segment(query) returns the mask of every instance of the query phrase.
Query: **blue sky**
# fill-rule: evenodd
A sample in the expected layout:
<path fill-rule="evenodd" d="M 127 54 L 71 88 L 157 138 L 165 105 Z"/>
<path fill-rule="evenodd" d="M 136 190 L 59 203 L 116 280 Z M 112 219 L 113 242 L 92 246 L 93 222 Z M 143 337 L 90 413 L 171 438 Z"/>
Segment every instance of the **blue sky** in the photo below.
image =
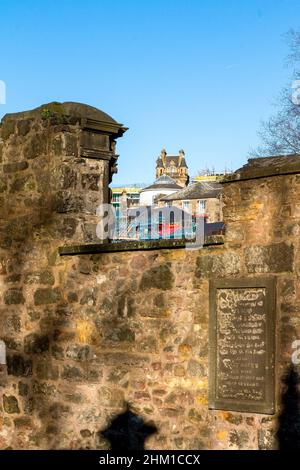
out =
<path fill-rule="evenodd" d="M 272 104 L 281 88 L 290 82 L 291 71 L 283 65 L 288 49 L 283 36 L 291 28 L 300 29 L 300 0 L 142 0 L 26 1 L 0 0 L 0 79 L 7 83 L 7 104 L 0 106 L 0 118 L 6 113 L 29 109 L 50 101 L 79 101 L 98 107 L 131 129 L 118 142 L 119 172 L 112 183 L 151 182 L 154 178 L 155 159 L 163 146 L 172 155 L 183 147 L 192 176 L 205 165 L 213 166 L 221 172 L 225 165 L 235 169 L 245 163 L 250 148 L 258 143 L 257 133 L 261 119 L 266 118 L 273 112 Z"/>

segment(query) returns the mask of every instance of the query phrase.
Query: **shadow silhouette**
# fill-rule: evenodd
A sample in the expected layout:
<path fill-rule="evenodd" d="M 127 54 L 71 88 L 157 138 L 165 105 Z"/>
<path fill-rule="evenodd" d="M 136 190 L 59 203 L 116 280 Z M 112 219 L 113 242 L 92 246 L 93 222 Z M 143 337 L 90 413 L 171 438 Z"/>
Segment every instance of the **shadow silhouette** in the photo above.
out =
<path fill-rule="evenodd" d="M 126 411 L 119 415 L 111 421 L 110 426 L 106 429 L 97 433 L 102 436 L 110 442 L 112 451 L 141 451 L 145 449 L 145 440 L 151 435 L 157 432 L 157 427 L 144 423 L 143 419 L 131 411 L 128 405 Z"/>
<path fill-rule="evenodd" d="M 279 425 L 277 433 L 278 442 L 279 446 L 279 450 L 300 450 L 300 392 L 298 386 L 300 382 L 300 377 L 294 365 L 291 364 L 282 380 L 284 386 L 284 390 L 282 396 L 282 410 L 278 419 Z"/>

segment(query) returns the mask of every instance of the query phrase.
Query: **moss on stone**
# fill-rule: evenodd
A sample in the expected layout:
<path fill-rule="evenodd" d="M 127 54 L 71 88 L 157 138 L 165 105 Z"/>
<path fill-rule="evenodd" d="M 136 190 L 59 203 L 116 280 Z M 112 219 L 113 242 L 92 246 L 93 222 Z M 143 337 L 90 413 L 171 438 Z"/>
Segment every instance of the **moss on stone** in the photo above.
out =
<path fill-rule="evenodd" d="M 61 115 L 65 115 L 66 113 L 62 103 L 56 102 L 51 102 L 41 109 L 41 117 L 44 119 L 48 119 L 52 117 L 56 114 Z"/>

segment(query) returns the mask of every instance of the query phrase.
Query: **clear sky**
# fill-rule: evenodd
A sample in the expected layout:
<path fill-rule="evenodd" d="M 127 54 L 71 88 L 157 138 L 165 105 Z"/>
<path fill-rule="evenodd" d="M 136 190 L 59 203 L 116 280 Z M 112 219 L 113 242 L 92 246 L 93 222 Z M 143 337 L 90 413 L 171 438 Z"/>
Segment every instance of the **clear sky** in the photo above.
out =
<path fill-rule="evenodd" d="M 112 183 L 151 182 L 154 178 L 155 159 L 163 146 L 169 154 L 177 153 L 181 147 L 185 150 L 191 176 L 208 164 L 221 172 L 225 165 L 235 169 L 245 163 L 249 149 L 258 143 L 257 131 L 261 119 L 268 117 L 273 110 L 272 104 L 281 88 L 289 82 L 291 71 L 283 65 L 288 51 L 283 35 L 291 28 L 300 29 L 300 0 L 88 0 L 80 1 L 54 0 L 32 1 L 0 0 L 0 79 L 7 83 L 7 103 L 0 106 L 0 118 L 6 113 L 26 110 L 50 101 L 79 101 L 98 107 L 131 129 L 118 142 L 119 172 Z"/>

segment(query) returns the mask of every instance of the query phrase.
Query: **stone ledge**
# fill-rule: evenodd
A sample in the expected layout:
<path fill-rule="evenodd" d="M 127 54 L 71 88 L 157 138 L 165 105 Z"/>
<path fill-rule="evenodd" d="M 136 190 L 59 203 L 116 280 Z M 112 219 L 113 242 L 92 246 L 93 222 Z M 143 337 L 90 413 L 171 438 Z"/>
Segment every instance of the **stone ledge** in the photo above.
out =
<path fill-rule="evenodd" d="M 20 121 L 37 120 L 42 120 L 50 124 L 74 124 L 79 123 L 82 129 L 86 129 L 98 132 L 106 131 L 117 137 L 121 137 L 128 129 L 128 128 L 119 123 L 106 113 L 94 107 L 82 103 L 72 102 L 51 102 L 42 105 L 34 109 L 26 111 L 6 114 L 1 120 L 2 132 L 3 137 L 3 127 L 5 135 L 7 133 L 9 134 L 13 132 L 15 123 Z"/>
<path fill-rule="evenodd" d="M 121 241 L 108 243 L 73 245 L 61 247 L 59 249 L 59 254 L 62 256 L 86 254 L 109 253 L 119 252 L 152 250 L 171 249 L 185 249 L 187 244 L 192 242 L 189 240 L 175 240 L 169 239 L 167 240 L 157 240 L 135 241 Z M 224 245 L 224 237 L 221 235 L 213 235 L 205 238 L 204 247 L 214 245 Z"/>
<path fill-rule="evenodd" d="M 282 175 L 295 174 L 300 174 L 300 154 L 293 154 L 295 155 L 290 155 L 266 157 L 248 159 L 248 162 L 244 166 L 233 173 L 224 177 L 219 182 L 223 184 L 245 180 L 255 179 Z"/>

